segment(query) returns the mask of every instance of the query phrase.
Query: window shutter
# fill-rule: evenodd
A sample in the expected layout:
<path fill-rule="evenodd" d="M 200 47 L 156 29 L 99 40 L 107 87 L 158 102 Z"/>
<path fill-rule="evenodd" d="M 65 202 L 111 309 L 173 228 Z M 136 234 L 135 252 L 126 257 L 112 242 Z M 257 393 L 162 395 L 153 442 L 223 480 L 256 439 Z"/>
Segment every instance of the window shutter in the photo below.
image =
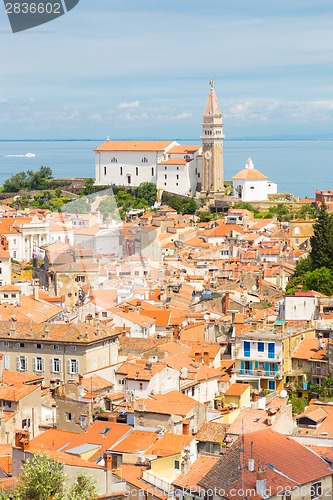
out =
<path fill-rule="evenodd" d="M 4 369 L 9 370 L 10 364 L 10 360 L 9 355 L 5 355 L 4 358 Z"/>
<path fill-rule="evenodd" d="M 24 359 L 25 361 L 25 371 L 29 370 L 28 369 L 28 359 L 25 355 Z"/>
<path fill-rule="evenodd" d="M 52 357 L 50 360 L 50 369 L 51 373 L 54 373 L 54 360 Z"/>
<path fill-rule="evenodd" d="M 68 374 L 71 374 L 71 360 L 68 360 L 67 363 L 67 370 Z"/>
<path fill-rule="evenodd" d="M 76 360 L 76 374 L 80 373 L 79 372 L 79 362 L 80 361 Z"/>
<path fill-rule="evenodd" d="M 42 358 L 42 372 L 46 371 L 45 370 L 45 365 L 44 358 Z"/>
<path fill-rule="evenodd" d="M 20 371 L 20 365 L 21 367 L 20 362 L 20 356 L 17 356 L 16 359 L 16 370 L 19 371 Z"/>
<path fill-rule="evenodd" d="M 59 357 L 59 373 L 63 372 L 62 371 L 62 361 Z"/>
<path fill-rule="evenodd" d="M 37 359 L 35 356 L 33 359 L 33 367 L 35 368 L 33 368 L 36 373 L 37 369 Z"/>

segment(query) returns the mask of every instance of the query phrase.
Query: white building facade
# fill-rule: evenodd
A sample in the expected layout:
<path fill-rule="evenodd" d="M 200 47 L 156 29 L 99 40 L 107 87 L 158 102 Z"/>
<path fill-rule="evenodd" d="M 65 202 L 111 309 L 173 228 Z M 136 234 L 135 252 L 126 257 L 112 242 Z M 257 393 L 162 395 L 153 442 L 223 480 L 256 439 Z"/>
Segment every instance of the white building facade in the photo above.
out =
<path fill-rule="evenodd" d="M 233 181 L 233 194 L 235 198 L 244 202 L 263 201 L 268 200 L 268 195 L 277 193 L 277 185 L 269 180 L 267 176 L 255 169 L 251 158 L 248 158 L 244 169 L 232 177 Z"/>

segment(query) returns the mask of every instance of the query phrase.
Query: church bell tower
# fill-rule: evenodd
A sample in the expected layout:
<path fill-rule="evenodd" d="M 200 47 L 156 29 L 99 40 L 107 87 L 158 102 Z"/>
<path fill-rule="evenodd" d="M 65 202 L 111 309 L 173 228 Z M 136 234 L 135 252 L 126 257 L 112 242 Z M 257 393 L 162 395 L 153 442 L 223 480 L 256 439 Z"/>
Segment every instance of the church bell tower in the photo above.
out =
<path fill-rule="evenodd" d="M 201 192 L 204 194 L 224 193 L 224 175 L 223 152 L 223 138 L 224 140 L 223 129 L 222 114 L 220 110 L 214 87 L 214 83 L 211 79 L 210 84 L 210 90 L 205 110 L 203 116 L 202 133 L 201 137 L 202 143 L 202 183 Z"/>

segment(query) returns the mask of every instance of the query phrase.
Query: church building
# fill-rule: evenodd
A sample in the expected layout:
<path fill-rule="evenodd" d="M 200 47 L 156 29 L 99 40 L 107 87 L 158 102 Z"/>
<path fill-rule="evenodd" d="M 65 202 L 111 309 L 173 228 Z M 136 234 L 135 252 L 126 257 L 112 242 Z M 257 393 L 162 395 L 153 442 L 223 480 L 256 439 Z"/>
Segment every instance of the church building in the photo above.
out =
<path fill-rule="evenodd" d="M 174 141 L 113 141 L 108 139 L 105 143 L 95 149 L 96 159 L 95 170 L 96 176 L 95 185 L 137 187 L 143 182 L 154 182 L 159 190 L 186 196 L 195 196 L 197 192 L 208 193 L 223 193 L 224 187 L 223 158 L 223 131 L 222 116 L 216 96 L 213 82 L 210 81 L 210 91 L 203 116 L 202 133 L 201 137 L 202 145 L 182 145 Z"/>
<path fill-rule="evenodd" d="M 244 168 L 234 176 L 232 177 L 233 183 L 233 196 L 239 200 L 245 202 L 264 201 L 269 199 L 268 194 L 277 194 L 277 185 L 269 180 L 267 176 L 263 174 L 255 168 L 251 158 L 248 158 Z"/>

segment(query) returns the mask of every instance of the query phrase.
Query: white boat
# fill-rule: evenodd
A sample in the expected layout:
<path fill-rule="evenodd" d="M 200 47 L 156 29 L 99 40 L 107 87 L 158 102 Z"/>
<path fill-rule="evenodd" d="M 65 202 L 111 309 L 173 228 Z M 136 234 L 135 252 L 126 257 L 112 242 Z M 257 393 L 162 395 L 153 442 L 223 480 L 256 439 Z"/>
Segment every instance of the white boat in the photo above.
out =
<path fill-rule="evenodd" d="M 24 156 L 28 158 L 31 158 L 36 157 L 36 154 L 28 152 L 28 154 L 27 152 Z"/>

